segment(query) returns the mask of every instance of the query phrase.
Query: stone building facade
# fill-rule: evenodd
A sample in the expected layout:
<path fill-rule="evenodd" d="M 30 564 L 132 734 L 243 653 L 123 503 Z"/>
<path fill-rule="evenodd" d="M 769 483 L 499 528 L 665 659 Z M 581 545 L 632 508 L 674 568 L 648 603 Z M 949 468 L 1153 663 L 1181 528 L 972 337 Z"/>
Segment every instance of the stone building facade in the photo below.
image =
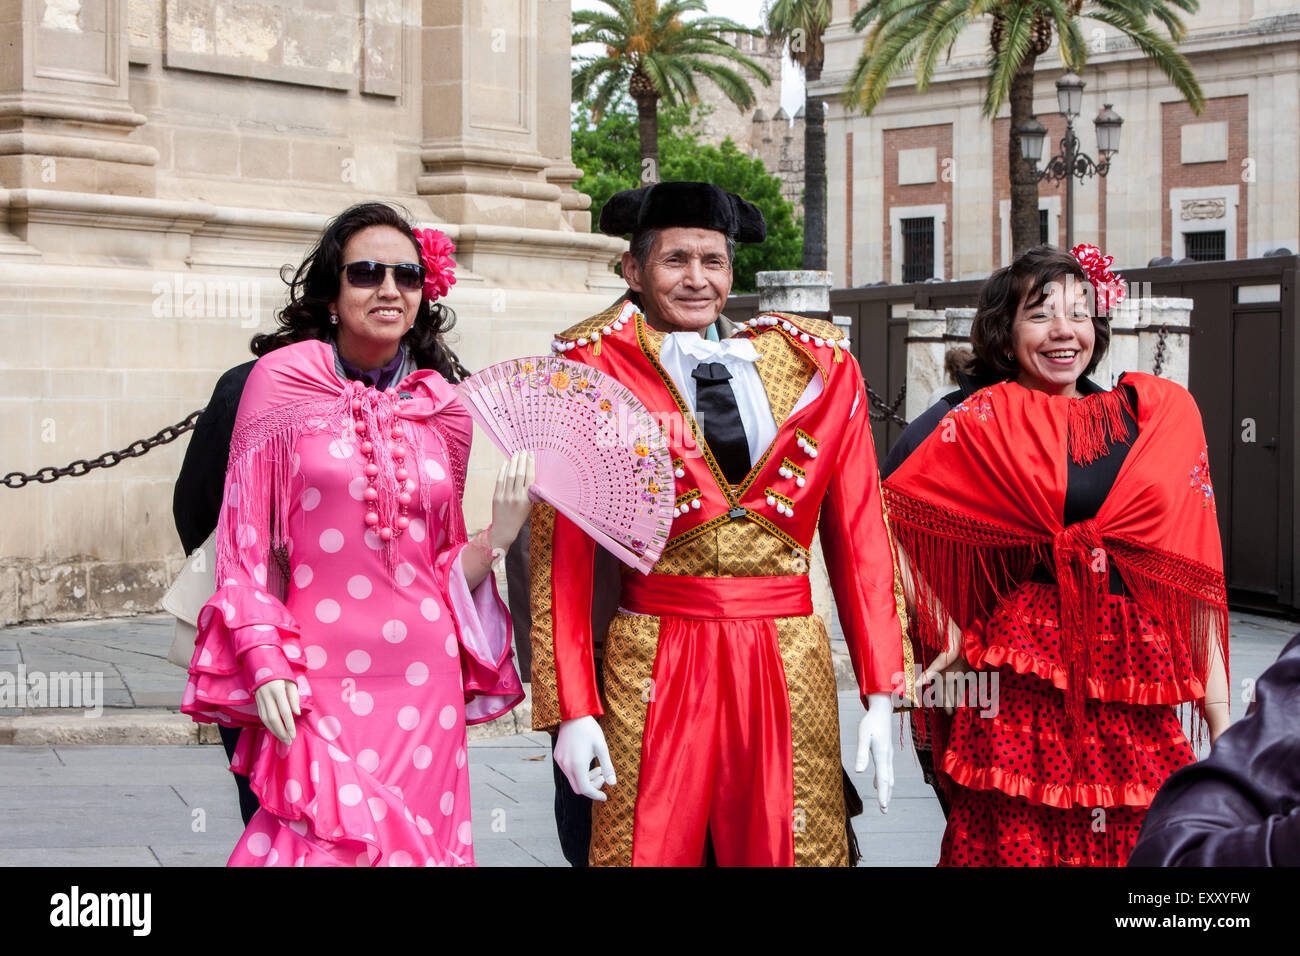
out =
<path fill-rule="evenodd" d="M 723 34 L 723 38 L 762 66 L 772 78 L 772 85 L 765 87 L 750 77 L 750 83 L 755 95 L 755 104 L 750 110 L 738 110 L 711 81 L 701 81 L 697 86 L 701 103 L 709 108 L 699 124 L 700 140 L 719 146 L 728 137 L 748 156 L 761 159 L 768 172 L 782 179 L 782 194 L 795 208 L 795 216 L 802 216 L 802 204 L 804 159 L 803 112 L 802 107 L 792 119 L 782 106 L 782 53 L 781 48 L 770 46 L 765 38 L 746 35 Z"/>
<path fill-rule="evenodd" d="M 625 288 L 610 269 L 625 243 L 592 233 L 569 149 L 570 18 L 565 0 L 119 0 L 0 0 L 9 45 L 0 68 L 0 179 L 0 474 L 87 459 L 152 434 L 204 405 L 220 372 L 247 359 L 250 335 L 269 328 L 285 294 L 280 266 L 298 263 L 328 218 L 357 200 L 400 201 L 420 224 L 442 228 L 457 243 L 458 281 L 447 301 L 459 317 L 450 341 L 470 369 L 525 352 L 546 353 L 553 332 L 605 306 Z M 171 490 L 187 438 L 110 468 L 0 492 L 0 623 L 125 613 L 155 607 L 182 558 L 171 518 Z M 497 452 L 480 436 L 472 462 L 466 513 L 471 526 L 486 525 Z"/>
<path fill-rule="evenodd" d="M 1281 248 L 1300 250 L 1300 5 L 1292 0 L 1223 0 L 1185 18 L 1190 32 L 1181 46 L 1207 98 L 1206 110 L 1197 117 L 1165 77 L 1116 31 L 1090 20 L 1083 23 L 1089 49 L 1082 115 L 1074 123 L 1083 150 L 1099 160 L 1092 120 L 1107 102 L 1123 117 L 1121 144 L 1108 176 L 1075 186 L 1074 240 L 1097 243 L 1123 267 L 1145 266 L 1152 258 L 1246 258 Z M 942 61 L 926 94 L 918 94 L 912 74 L 900 75 L 871 117 L 847 110 L 840 96 L 862 48 L 863 37 L 850 29 L 853 0 L 835 0 L 823 78 L 815 88 L 828 102 L 828 263 L 839 286 L 930 277 L 953 279 L 981 277 L 1009 261 L 1008 106 L 991 123 L 980 115 L 986 84 L 989 21 L 978 21 L 960 35 L 950 57 Z M 1054 82 L 1064 73 L 1055 47 L 1038 59 L 1034 94 L 1038 120 L 1049 130 L 1043 160 L 1059 151 L 1066 121 L 1058 113 Z M 1047 241 L 1064 243 L 1064 184 L 1041 184 L 1038 200 Z"/>

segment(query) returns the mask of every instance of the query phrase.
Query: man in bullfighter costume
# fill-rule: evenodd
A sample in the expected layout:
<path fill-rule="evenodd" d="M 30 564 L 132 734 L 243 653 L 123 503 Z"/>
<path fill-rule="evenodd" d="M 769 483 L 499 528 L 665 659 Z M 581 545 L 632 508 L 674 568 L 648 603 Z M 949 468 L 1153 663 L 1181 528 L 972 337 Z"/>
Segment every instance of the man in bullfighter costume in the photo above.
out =
<path fill-rule="evenodd" d="M 593 799 L 591 865 L 701 865 L 710 846 L 720 865 L 847 865 L 849 855 L 835 677 L 826 629 L 813 610 L 808 574 L 810 546 L 818 527 L 836 603 L 866 712 L 859 729 L 858 770 L 873 756 L 878 803 L 884 810 L 892 783 L 891 694 L 911 694 L 894 564 L 883 514 L 864 383 L 857 363 L 832 322 L 772 312 L 711 338 L 731 289 L 734 243 L 763 241 L 765 222 L 755 206 L 708 183 L 668 182 L 616 194 L 601 211 L 601 231 L 633 238 L 621 262 L 629 296 L 556 337 L 556 353 L 608 373 L 626 385 L 664 426 L 674 460 L 677 510 L 663 555 L 648 576 L 622 568 L 617 610 L 604 636 L 602 688 L 593 647 L 592 606 L 606 596 L 593 574 L 597 545 L 576 526 L 541 503 L 530 519 L 534 729 L 558 732 L 554 758 L 575 792 Z"/>

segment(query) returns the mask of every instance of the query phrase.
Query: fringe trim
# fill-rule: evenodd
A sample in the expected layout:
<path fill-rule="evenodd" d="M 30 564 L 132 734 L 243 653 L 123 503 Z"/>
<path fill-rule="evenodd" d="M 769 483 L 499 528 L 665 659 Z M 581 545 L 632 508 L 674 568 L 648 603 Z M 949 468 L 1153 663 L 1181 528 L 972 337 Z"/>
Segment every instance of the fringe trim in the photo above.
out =
<path fill-rule="evenodd" d="M 914 644 L 922 665 L 927 665 L 946 647 L 949 622 L 955 622 L 964 633 L 976 620 L 987 620 L 1040 562 L 1050 567 L 1060 587 L 1063 657 L 1066 667 L 1066 713 L 1072 741 L 1071 752 L 1076 762 L 1081 756 L 1081 735 L 1088 659 L 1097 639 L 1096 620 L 1106 593 L 1109 560 L 1114 562 L 1132 597 L 1166 630 L 1176 657 L 1185 651 L 1196 679 L 1207 686 L 1212 648 L 1217 648 L 1231 687 L 1227 650 L 1228 616 L 1223 574 L 1192 559 L 1152 549 L 1129 537 L 1102 536 L 1094 520 L 1072 525 L 1052 537 L 1023 532 L 929 503 L 884 487 L 884 502 L 897 547 L 909 558 L 913 591 L 917 598 Z M 1203 705 L 1197 704 L 1202 717 L 1194 723 L 1194 742 L 1199 744 L 1204 736 Z"/>
<path fill-rule="evenodd" d="M 379 496 L 376 506 L 381 525 L 394 526 L 401 509 L 396 497 L 401 492 L 392 455 L 394 423 L 403 425 L 404 465 L 418 492 L 421 509 L 432 519 L 432 484 L 421 475 L 423 462 L 428 452 L 425 424 L 431 425 L 442 439 L 458 490 L 456 506 L 447 508 L 451 544 L 465 543 L 465 531 L 459 501 L 463 495 L 466 456 L 436 423 L 436 415 L 426 420 L 397 417 L 394 402 L 371 389 L 345 389 L 334 399 L 276 407 L 244 427 L 232 441 L 230 462 L 227 470 L 223 520 L 218 523 L 216 546 L 218 584 L 239 564 L 241 550 L 253 547 L 264 556 L 268 568 L 277 564 L 273 555 L 287 547 L 294 457 L 297 444 L 304 435 L 330 433 L 355 449 L 348 463 L 354 478 L 363 475 L 364 460 L 358 448 L 361 438 L 353 430 L 352 398 L 362 397 L 361 419 L 366 425 L 365 437 L 374 445 L 374 459 L 379 468 L 376 485 Z M 384 563 L 390 578 L 395 578 L 404 533 L 382 544 Z M 358 528 L 364 528 L 365 507 L 358 502 L 356 517 Z"/>
<path fill-rule="evenodd" d="M 1118 442 L 1129 443 L 1127 417 L 1137 420 L 1124 387 L 1117 388 L 1074 400 L 1069 403 L 1067 419 L 1068 452 L 1072 461 L 1081 465 L 1090 464 L 1107 454 L 1112 445 Z"/>

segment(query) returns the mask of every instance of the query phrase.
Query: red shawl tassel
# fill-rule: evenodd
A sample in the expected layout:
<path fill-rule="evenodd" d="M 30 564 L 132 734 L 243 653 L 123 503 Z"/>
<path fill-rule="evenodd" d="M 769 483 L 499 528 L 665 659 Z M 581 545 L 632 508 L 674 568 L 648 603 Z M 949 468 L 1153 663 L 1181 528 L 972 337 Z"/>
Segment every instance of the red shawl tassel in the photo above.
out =
<path fill-rule="evenodd" d="M 1126 417 L 1136 418 L 1129 402 L 1126 389 L 1118 387 L 1112 390 L 1073 400 L 1069 404 L 1067 421 L 1068 451 L 1072 461 L 1080 465 L 1090 464 L 1105 455 L 1114 443 L 1127 440 L 1128 432 Z"/>

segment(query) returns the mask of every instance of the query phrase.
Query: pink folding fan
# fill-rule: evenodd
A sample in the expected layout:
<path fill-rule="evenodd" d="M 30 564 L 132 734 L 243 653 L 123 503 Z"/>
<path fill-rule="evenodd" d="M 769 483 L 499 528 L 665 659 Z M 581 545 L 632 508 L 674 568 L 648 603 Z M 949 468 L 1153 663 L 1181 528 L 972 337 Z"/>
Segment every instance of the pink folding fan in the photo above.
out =
<path fill-rule="evenodd" d="M 671 458 L 662 430 L 635 395 L 613 377 L 587 366 L 553 356 L 514 359 L 485 368 L 456 386 L 461 401 L 499 449 L 507 455 L 522 449 L 536 453 L 536 480 L 530 492 L 550 504 L 602 546 L 630 566 L 648 574 L 662 553 L 674 515 L 675 489 Z"/>

